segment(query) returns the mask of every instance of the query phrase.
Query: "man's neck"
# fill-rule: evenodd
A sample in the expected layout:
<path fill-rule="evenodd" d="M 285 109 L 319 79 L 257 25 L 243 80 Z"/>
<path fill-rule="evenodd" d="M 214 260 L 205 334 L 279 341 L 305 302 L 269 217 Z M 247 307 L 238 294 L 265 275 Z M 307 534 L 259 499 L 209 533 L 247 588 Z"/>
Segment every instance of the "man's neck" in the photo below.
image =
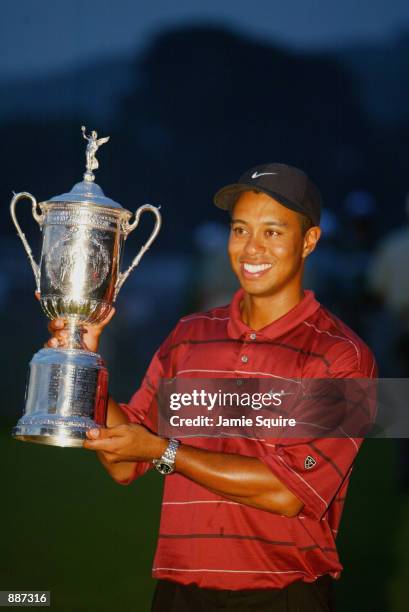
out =
<path fill-rule="evenodd" d="M 256 331 L 261 329 L 283 316 L 298 304 L 304 297 L 303 291 L 301 285 L 289 290 L 288 289 L 271 296 L 255 296 L 245 293 L 240 306 L 242 319 L 245 324 Z"/>

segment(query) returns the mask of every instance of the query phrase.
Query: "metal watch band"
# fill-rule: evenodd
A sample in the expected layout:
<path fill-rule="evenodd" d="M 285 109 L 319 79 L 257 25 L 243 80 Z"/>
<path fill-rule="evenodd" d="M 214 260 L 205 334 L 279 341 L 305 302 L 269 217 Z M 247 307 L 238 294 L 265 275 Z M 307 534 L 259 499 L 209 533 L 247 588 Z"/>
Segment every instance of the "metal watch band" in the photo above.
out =
<path fill-rule="evenodd" d="M 169 439 L 169 443 L 165 451 L 160 459 L 154 459 L 152 462 L 159 473 L 163 475 L 169 474 L 173 472 L 175 468 L 175 459 L 177 450 L 180 443 L 177 439 Z"/>
<path fill-rule="evenodd" d="M 173 464 L 175 461 L 176 454 L 178 447 L 180 443 L 178 440 L 172 438 L 169 441 L 168 447 L 164 453 L 161 458 L 161 461 L 165 461 Z"/>

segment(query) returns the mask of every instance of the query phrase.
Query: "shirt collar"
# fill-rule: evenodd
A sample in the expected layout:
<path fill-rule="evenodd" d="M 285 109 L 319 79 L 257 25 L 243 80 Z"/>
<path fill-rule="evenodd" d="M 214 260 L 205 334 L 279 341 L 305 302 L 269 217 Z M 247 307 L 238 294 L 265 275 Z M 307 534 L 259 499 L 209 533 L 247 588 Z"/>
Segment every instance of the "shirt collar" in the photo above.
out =
<path fill-rule="evenodd" d="M 281 317 L 265 327 L 257 331 L 257 335 L 270 339 L 277 338 L 298 325 L 314 313 L 320 306 L 319 302 L 315 298 L 313 291 L 309 290 L 305 290 L 303 299 L 294 307 Z M 240 304 L 244 294 L 243 289 L 239 289 L 234 295 L 230 307 L 230 318 L 228 322 L 227 330 L 230 337 L 237 339 L 247 335 L 254 331 L 242 321 L 240 308 Z"/>

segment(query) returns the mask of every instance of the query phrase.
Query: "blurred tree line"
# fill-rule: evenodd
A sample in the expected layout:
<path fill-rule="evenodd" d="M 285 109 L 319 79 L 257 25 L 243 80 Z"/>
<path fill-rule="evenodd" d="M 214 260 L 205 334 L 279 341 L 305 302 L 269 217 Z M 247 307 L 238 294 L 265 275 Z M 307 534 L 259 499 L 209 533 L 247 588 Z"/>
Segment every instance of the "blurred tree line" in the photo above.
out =
<path fill-rule="evenodd" d="M 333 55 L 322 53 L 296 53 L 271 44 L 248 39 L 220 27 L 196 26 L 170 30 L 158 36 L 142 56 L 138 54 L 133 63 L 134 83 L 117 105 L 115 119 L 109 130 L 111 141 L 99 155 L 101 166 L 96 179 L 106 193 L 130 209 L 145 201 L 161 204 L 165 223 L 158 248 L 189 250 L 192 226 L 208 218 L 217 218 L 219 213 L 210 206 L 212 194 L 223 184 L 234 181 L 246 167 L 265 161 L 279 161 L 297 165 L 310 173 L 322 190 L 326 206 L 336 209 L 348 191 L 360 188 L 369 189 L 388 212 L 381 221 L 383 229 L 393 226 L 400 217 L 400 208 L 407 186 L 409 114 L 397 124 L 374 122 L 363 105 L 357 81 Z M 42 200 L 65 191 L 82 177 L 85 146 L 79 130 L 83 123 L 105 136 L 106 127 L 94 124 L 93 116 L 76 116 L 75 112 L 58 117 L 16 118 L 0 124 L 2 181 L 0 187 L 2 200 L 7 204 L 12 190 L 28 189 Z M 97 109 L 106 102 L 95 88 L 89 88 L 90 108 Z M 10 234 L 10 220 L 3 214 L 0 225 L 0 234 Z M 42 96 L 42 91 L 33 89 L 33 96 Z M 113 76 L 108 68 L 105 79 Z"/>

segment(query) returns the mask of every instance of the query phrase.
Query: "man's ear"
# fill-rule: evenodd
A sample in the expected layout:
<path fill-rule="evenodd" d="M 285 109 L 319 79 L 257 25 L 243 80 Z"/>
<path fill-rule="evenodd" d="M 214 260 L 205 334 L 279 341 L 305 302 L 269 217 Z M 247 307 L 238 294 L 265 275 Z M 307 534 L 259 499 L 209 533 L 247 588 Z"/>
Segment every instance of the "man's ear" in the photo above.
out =
<path fill-rule="evenodd" d="M 313 226 L 307 230 L 304 237 L 304 241 L 302 257 L 305 258 L 312 252 L 313 252 L 320 238 L 321 234 L 321 230 L 319 226 Z"/>

